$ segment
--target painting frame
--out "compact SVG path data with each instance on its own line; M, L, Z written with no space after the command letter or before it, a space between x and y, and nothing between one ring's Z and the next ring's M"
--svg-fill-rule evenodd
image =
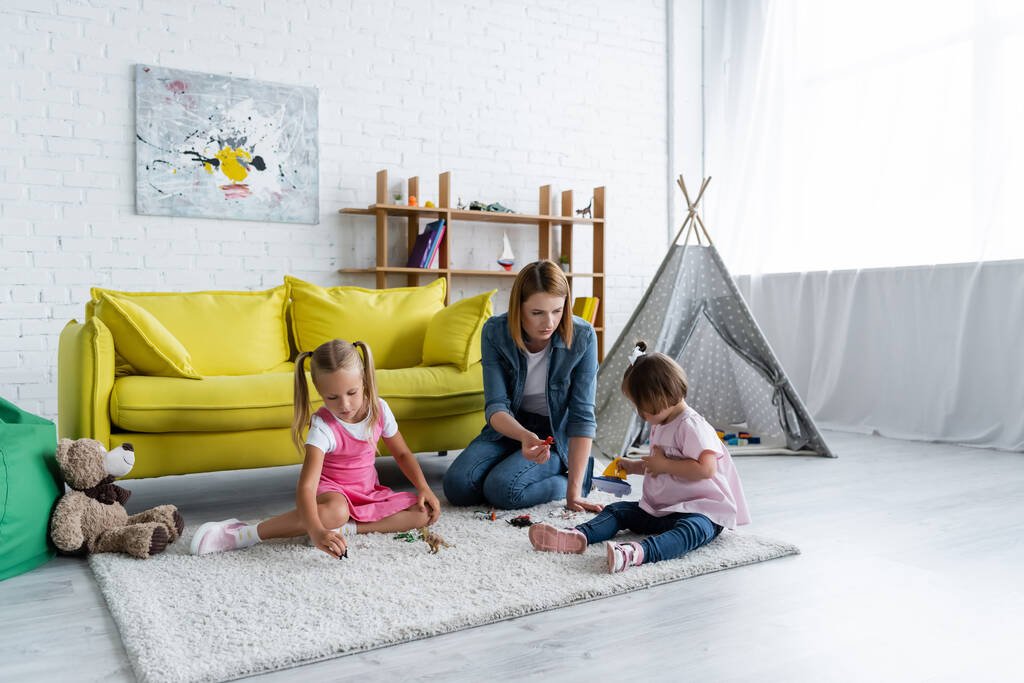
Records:
M136 213L148 215L312 224L319 224L319 193L318 88L140 64L134 65L136 136Z

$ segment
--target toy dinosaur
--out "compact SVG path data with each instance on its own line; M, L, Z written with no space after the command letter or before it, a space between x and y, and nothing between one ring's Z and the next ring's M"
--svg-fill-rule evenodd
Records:
M432 554L437 554L441 547L448 548L452 546L439 535L430 531L428 527L421 527L418 530L422 540L427 543L430 548L429 552Z

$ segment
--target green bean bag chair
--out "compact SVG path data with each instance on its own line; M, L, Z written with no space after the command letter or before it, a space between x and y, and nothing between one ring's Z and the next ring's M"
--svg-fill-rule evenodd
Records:
M56 444L56 429L52 422L21 410L0 397L0 581L42 565L56 554L48 539L48 524L54 504L63 489L55 458Z

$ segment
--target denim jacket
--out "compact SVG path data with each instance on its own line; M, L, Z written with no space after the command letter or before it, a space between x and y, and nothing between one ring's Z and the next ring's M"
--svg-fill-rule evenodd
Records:
M568 348L557 331L551 338L548 369L547 394L549 417L555 439L555 448L564 458L568 452L568 437L594 437L596 432L595 401L597 362L597 336L592 326L580 318L573 316L574 325L572 347ZM482 330L482 363L487 424L479 437L496 441L503 436L490 426L491 415L504 411L515 416L520 407L524 392L527 370L527 356L516 346L508 328L507 313L489 318Z

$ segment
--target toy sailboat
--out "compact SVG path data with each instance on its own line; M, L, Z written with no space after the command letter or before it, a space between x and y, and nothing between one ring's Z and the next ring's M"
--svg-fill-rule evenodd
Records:
M515 258L507 233L503 233L503 252L496 262L506 271L510 271L515 262Z

